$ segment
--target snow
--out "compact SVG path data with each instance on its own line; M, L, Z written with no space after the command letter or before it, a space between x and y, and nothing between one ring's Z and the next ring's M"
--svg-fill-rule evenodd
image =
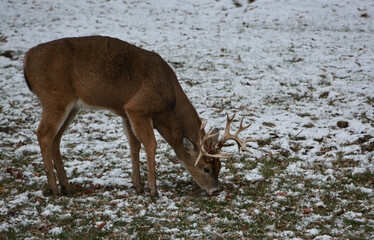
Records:
M30 193L26 192L25 193L19 194L16 199L9 201L9 203L11 206L15 206L19 205L28 201L28 194Z
M317 192L310 199L304 191L311 184L325 186L347 179L346 175L357 177L374 173L372 145L374 141L374 57L374 2L362 0L313 0L309 1L287 0L258 0L251 4L241 0L242 7L236 7L231 0L140 1L136 0L122 1L113 0L81 1L64 0L16 1L0 1L0 54L10 50L14 51L13 58L0 56L0 157L1 164L0 183L0 218L6 215L7 221L0 221L0 232L32 224L39 225L55 215L60 219L75 217L73 210L82 213L83 218L87 218L82 209L96 209L94 223L103 223L100 218L104 215L111 220L120 218L129 223L138 217L170 222L168 217L182 214L192 228L185 231L191 237L204 238L206 232L212 234L217 230L195 205L186 206L181 192L194 192L196 199L204 196L180 164L172 163L177 156L157 133L158 146L156 158L158 173L157 182L161 189L159 198L150 204L148 197L134 195L131 180L131 162L128 143L122 129L120 119L105 111L82 111L62 138L61 148L66 172L71 183L93 191L93 196L51 197L43 193L47 180L43 171L43 163L35 133L40 119L41 107L35 96L30 93L23 79L22 66L24 53L35 45L58 38L99 34L116 37L160 54L174 69L183 88L201 117L208 120L208 127L215 126L224 129L226 113L237 114L237 120L244 115L246 124L252 124L241 136L270 141L270 144L248 143L253 154L238 154L236 146L226 148L224 152L233 152L234 164L230 165L230 159L222 161L220 181L236 190L226 189L215 198L215 203L226 203L229 195L232 199L229 212L249 224L256 220L256 216L265 213L263 208L246 208L256 203L264 206L281 207L280 202L294 197L307 206L325 209L324 190ZM271 181L273 202L266 202L253 196L238 197L234 194L246 194L246 188L237 186L238 179L255 186L265 181ZM324 217L313 211L313 216L302 216L306 231L316 239L333 239L343 229L338 227L327 234L316 227L309 227ZM373 207L373 190L369 185L361 186L348 182L344 190L359 191L367 196L364 206ZM252 164L265 158L271 163L285 159L286 163L276 162L274 177L269 180L262 171L266 168L262 163ZM297 238L297 233L289 230L277 232L273 226L266 226L270 235L280 238ZM211 218L224 225L231 221L215 212L209 212ZM55 236L65 232L64 226L52 226L48 232ZM368 220L353 211L341 215L359 221ZM146 178L145 152L141 150L142 178ZM108 219L105 229L125 232L124 228L116 227ZM177 233L182 231L173 227L164 227L160 230L165 233ZM95 207L101 199L114 208ZM337 121L347 121L348 127L339 128ZM281 182L285 179L298 182L286 186ZM12 175L5 170L9 168L18 168ZM277 192L287 193L287 197L275 196ZM22 178L16 179L17 171L22 171ZM137 232L124 238L137 238ZM240 121L234 121L233 129L238 127ZM237 230L238 237L246 233ZM341 197L340 191L331 194ZM362 143L364 136L371 136ZM239 208L248 210L241 213Z
M144 209L140 211L138 215L139 216L144 216L146 213L146 209L145 211Z
M323 236L318 236L315 238L313 239L318 240L328 240L332 239L332 237L328 235L321 235Z
M316 229L312 228L314 229L308 229L307 232L308 232L312 235L316 235L320 232L318 231L320 230Z
M258 168L256 168L254 169L249 172L245 174L244 178L249 181L257 181L262 180L264 179Z
M56 206L52 204L48 204L44 209L44 210L41 214L41 215L46 216L53 215L51 214L61 213L62 211L62 207L60 206Z
M58 235L62 233L63 232L63 228L61 227L54 227L56 228L52 228L50 231L52 235Z

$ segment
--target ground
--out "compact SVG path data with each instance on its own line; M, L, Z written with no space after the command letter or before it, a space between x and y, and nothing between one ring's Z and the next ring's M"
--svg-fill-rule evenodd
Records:
M62 1L14 1L0 1L0 168L0 239L26 238L31 239L49 238L72 239L94 238L185 239L369 239L374 233L374 35L374 2L361 0L312 0L308 1L286 0L257 0L149 1L114 1L108 0ZM71 195L54 197L46 189L46 178L35 133L40 119L41 108L37 99L28 89L24 81L22 68L24 52L37 44L59 38L86 35L105 35L116 37L160 54L174 69L184 90L202 118L208 120L208 125L224 129L227 114L237 114L233 129L238 127L240 118L252 126L242 133L242 137L256 138L259 142L247 144L254 154L238 153L236 146L228 147L225 152L234 152L232 158L223 160L220 178L223 190L217 197L208 197L197 185L183 167L170 146L158 135L157 164L157 182L160 194L159 198L151 198L148 193L137 195L131 184L131 163L127 140L123 133L120 118L107 111L82 111L63 137L61 148L68 177L75 190ZM142 151L142 178L146 180L146 164L144 151Z

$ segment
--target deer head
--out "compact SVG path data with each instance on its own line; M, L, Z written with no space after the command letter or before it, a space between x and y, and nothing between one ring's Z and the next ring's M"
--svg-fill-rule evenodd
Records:
M219 141L219 130L210 128L206 134L205 131L205 127L208 122L203 121L200 127L199 134L198 143L194 143L190 140L184 137L184 145L187 151L195 161L193 166L187 168L200 186L211 196L219 193L219 182L218 177L221 167L220 158L229 158L232 153L221 153L222 148L229 145L225 144L229 140L234 140L238 145L238 150L242 149L244 151L252 153L246 146L246 143L256 141L255 139L247 139L241 140L238 135L244 130L251 126L249 125L243 126L243 117L239 128L234 135L230 133L230 127L235 117L235 113L231 118L227 114L227 119L226 128L224 134Z

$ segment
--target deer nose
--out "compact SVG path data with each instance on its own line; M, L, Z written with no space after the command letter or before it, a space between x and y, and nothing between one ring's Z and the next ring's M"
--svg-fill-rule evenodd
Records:
M212 196L215 196L219 195L219 194L221 191L222 190L218 189L213 191Z
M220 191L221 192L220 188L216 188L212 189L208 191L207 192L209 196L215 196L219 195Z

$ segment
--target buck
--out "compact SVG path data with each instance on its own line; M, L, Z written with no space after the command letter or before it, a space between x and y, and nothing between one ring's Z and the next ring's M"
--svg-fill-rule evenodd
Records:
M220 158L228 158L230 154L220 152L227 140L234 140L242 150L249 151L245 144L252 139L240 140L238 134L249 126L242 126L243 119L237 132L233 135L229 133L230 125L234 118L227 117L227 123L225 133L219 141L217 129L206 133L204 129L207 122L202 122L193 106L182 89L173 70L158 54L140 48L115 38L96 36L89 37L65 38L45 43L32 48L26 53L24 63L24 73L27 85L30 89L39 99L43 108L41 120L37 132L37 136L40 147L49 188L55 195L60 194L54 171L55 168L62 190L69 194L72 190L63 166L59 147L62 135L82 107L105 109L109 110L120 116L123 121L123 126L129 142L132 162L132 182L138 194L144 191L140 175L139 151L142 143L146 152L148 172L148 185L152 196L158 196L156 184L155 164L156 141L153 128L157 130L172 147L186 168L197 182L210 196L219 193L219 182L218 177L221 167Z

